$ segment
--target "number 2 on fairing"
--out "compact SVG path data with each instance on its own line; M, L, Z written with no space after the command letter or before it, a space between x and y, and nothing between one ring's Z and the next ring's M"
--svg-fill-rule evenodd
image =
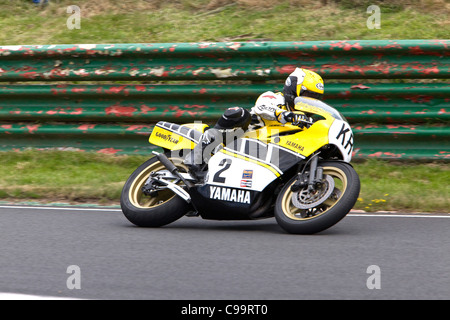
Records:
M223 159L219 164L220 167L225 166L224 168L216 172L215 176L214 174L213 182L221 183L225 183L226 179L226 178L221 176L221 174L230 168L232 162L231 159Z

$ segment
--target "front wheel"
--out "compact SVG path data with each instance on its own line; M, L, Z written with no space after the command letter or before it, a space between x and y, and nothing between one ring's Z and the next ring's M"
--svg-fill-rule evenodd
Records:
M187 213L190 209L190 205L169 189L162 190L152 194L147 194L143 192L143 188L152 172L155 173L166 169L162 163L155 156L135 170L126 182L122 190L120 203L123 213L128 220L137 226L146 227L159 227L175 221ZM182 171L187 172L187 168L183 164L180 159L167 157Z
M291 191L292 185L296 182L297 176L293 177L284 187L281 191L277 199L275 209L275 217L278 223L285 231L295 234L313 234L329 228L334 225L347 215L356 203L360 190L360 181L358 175L351 165L344 162L330 161L319 163L323 170L323 179L321 184L312 191L306 187L296 192Z

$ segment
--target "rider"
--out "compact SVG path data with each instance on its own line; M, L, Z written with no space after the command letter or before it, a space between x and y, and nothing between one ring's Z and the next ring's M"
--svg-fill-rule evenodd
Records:
M311 119L305 115L298 112L294 113L295 98L300 96L321 99L324 92L324 86L322 77L316 73L310 70L302 68L296 68L287 78L284 85L283 92L275 93L271 91L265 92L258 97L254 107L249 111L240 107L234 107L227 109L212 129L205 131L198 146L193 151L190 157L186 157L185 164L190 166L193 173L198 172L204 163L203 152L208 145L218 138L218 134L225 134L233 131L239 129L246 131L248 129L254 130L262 127L273 121L277 121L283 124L290 122L294 125L303 127L311 123Z
M294 99L300 96L313 98L321 100L324 92L324 86L322 77L316 73L310 70L302 68L296 68L286 79L282 93L274 93L270 91L264 93L260 95L251 111L254 129L267 125L267 120L271 121L276 120L283 124L290 122L294 125L308 124L309 120L304 114L298 113L293 113L295 104Z

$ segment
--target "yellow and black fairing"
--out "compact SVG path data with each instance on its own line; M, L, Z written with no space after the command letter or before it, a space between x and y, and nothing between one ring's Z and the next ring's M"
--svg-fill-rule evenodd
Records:
M257 218L259 214L263 214L262 207L273 198L277 187L293 177L312 155L321 150L322 159L328 159L333 158L346 161L350 161L353 142L350 126L340 114L333 108L324 103L312 98L302 98L297 101L296 110L314 118L314 123L309 127L300 128L289 124L283 125L275 121L264 127L256 130L246 132L242 137L226 145L211 159L213 168L224 170L220 177L226 178L226 185L222 185L220 181L214 181L215 171L210 168L209 177L206 185L197 189L205 209L204 218L216 219L219 214L221 219L247 217ZM227 199L218 192L234 192L234 190L246 190L249 194L250 201L223 201ZM253 181L243 181L246 169L254 170ZM260 179L256 183L255 175ZM210 210L211 206L215 207L214 211Z
M353 149L353 135L350 126L344 117L334 108L319 100L305 97L296 98L295 111L306 115L314 119L314 124L307 129L301 129L290 124L281 125L274 120L270 125L257 130L251 131L246 133L245 137L258 140L270 144L275 144L282 148L293 152L306 159L319 150L323 153L322 158L336 158L350 163Z
M280 133L291 134L304 130L296 126L283 126L276 122L274 126L268 126L261 129L246 132L243 136L225 143L219 151L211 157L208 164L209 170L205 184L194 189L190 193L198 211L203 219L240 220L257 219L272 216L271 206L275 200L277 187L287 178L291 178L295 172L285 174L291 170L296 170L299 163L305 158L297 152L280 146L277 141L280 137Z

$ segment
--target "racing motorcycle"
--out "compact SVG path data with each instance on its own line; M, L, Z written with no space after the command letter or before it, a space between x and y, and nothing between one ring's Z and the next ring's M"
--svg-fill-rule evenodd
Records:
M338 111L324 102L312 98L298 97L293 111L306 115L311 121L306 127L290 124L282 125L275 121L264 127L245 132L228 143L221 143L212 150L202 178L192 172L183 159L201 142L202 135L208 128L208 124L194 123L182 125L161 121L156 124L149 138L149 143L162 148L165 152L158 152L133 172L124 185L121 196L121 208L126 218L133 224L143 227L159 227L171 223L184 216L199 216L204 219L225 220L248 220L274 217L281 228L291 234L314 234L330 228L346 216L356 203L360 190L360 180L351 163L354 139L350 125Z

